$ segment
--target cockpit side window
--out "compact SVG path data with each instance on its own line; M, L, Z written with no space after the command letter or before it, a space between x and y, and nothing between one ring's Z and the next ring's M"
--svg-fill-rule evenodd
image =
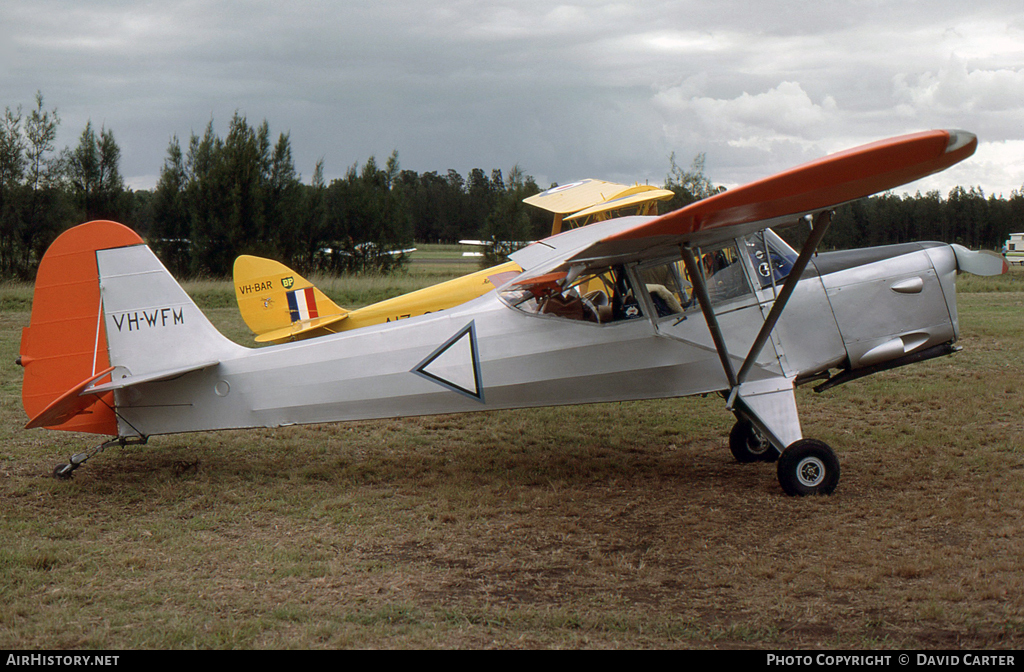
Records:
M704 275L712 305L716 305L750 294L752 290L742 263L737 246L733 241L725 244L698 248L696 252L700 267Z
M653 320L700 309L688 274L681 259L674 260L643 264L632 270L633 281L623 265L585 270L581 273L555 272L516 280L503 288L499 295L507 304L524 312L602 324L607 324L643 317L646 310L653 309ZM695 253L706 282L712 306L752 294L752 289L736 242L696 248Z
M717 305L750 294L752 290L735 242L694 248L695 258L705 280L712 305ZM700 309L690 276L681 260L639 266L637 273L649 294L658 317L680 314Z
M692 287L688 280L684 280L685 274L681 260L672 262L643 266L638 269L639 277L649 295L658 318L674 315L681 314L693 304Z

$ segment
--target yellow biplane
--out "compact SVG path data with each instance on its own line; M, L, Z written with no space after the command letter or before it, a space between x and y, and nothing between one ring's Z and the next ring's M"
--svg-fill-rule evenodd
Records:
M354 310L346 310L335 303L309 281L285 265L273 260L243 254L236 259L233 271L237 303L243 319L256 336L258 343L280 343L309 338L426 314L453 307L485 294L521 272L520 266L510 262Z
M233 272L237 303L243 319L256 336L258 343L279 343L310 338L426 314L460 305L485 294L520 272L522 268L510 262L351 311L337 305L310 282L285 265L273 260L243 254L235 260ZM624 214L656 214L656 203L672 198L674 192L645 185L628 186L600 180L588 179L550 189L523 200L527 204L555 213L552 236L561 230L563 221L578 226Z

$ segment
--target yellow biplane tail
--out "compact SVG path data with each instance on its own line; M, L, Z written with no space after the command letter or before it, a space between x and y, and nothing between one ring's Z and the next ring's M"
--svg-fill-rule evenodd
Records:
M349 311L338 306L310 282L285 265L273 260L243 254L236 259L233 272L237 303L244 321L256 335L256 342L277 342L294 340L339 330L336 325L347 318Z

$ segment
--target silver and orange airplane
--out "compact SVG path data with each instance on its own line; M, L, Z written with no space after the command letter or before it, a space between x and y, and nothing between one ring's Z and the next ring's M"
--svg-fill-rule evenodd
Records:
M955 352L959 331L954 285L958 271L992 274L1006 271L1003 258L940 243L917 243L814 255L836 206L942 171L974 153L978 140L968 132L936 130L893 138L834 154L657 217L621 217L565 231L523 248L510 257L520 271L495 281L493 289L446 310L253 349L233 343L218 332L140 238L127 227L103 220L69 229L54 242L39 265L30 326L24 330L19 360L24 368L23 401L30 427L89 432L114 437L53 470L63 478L107 446L143 443L151 436L164 434L720 393L736 420L729 446L739 462L777 461L777 478L787 495L828 494L835 490L840 472L837 455L823 442L802 436L795 387L814 380L820 390L872 373ZM770 228L810 222L811 232L798 254Z

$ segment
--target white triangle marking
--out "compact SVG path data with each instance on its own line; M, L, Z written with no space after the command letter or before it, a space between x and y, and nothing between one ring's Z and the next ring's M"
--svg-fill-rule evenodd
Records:
M413 371L418 374L455 391L483 402L483 392L479 373L474 324L472 322L464 328L420 363Z

